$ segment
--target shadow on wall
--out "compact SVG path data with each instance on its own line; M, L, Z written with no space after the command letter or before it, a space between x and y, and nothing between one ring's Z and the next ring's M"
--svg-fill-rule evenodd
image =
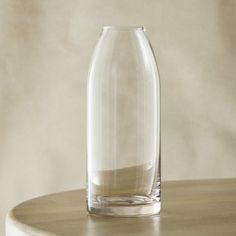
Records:
M218 7L218 17L219 29L221 32L220 34L222 38L222 40L228 42L224 44L226 48L227 51L232 55L232 59L234 59L234 63L235 63L236 51L236 31L235 27L236 21L236 16L235 12L236 6L236 1L232 0L220 0Z

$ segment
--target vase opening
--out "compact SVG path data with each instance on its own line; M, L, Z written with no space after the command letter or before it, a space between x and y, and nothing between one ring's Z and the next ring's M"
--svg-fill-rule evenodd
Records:
M107 30L122 31L138 31L136 30L141 31L145 31L145 27L141 26L103 26L103 30Z

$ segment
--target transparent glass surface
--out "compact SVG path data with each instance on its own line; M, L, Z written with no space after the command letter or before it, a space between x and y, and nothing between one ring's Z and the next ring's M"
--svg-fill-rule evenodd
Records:
M106 26L103 30L94 52L91 65L88 82L87 149L87 207L89 212L93 214L116 216L140 216L158 214L160 210L160 88L158 72L154 54L143 27L118 27Z

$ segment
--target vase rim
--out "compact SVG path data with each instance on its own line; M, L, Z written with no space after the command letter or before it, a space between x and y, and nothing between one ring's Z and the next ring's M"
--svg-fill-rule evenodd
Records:
M108 25L110 26L103 26L103 30L110 30L125 31L133 31L138 30L145 31L145 27L143 26L114 26Z

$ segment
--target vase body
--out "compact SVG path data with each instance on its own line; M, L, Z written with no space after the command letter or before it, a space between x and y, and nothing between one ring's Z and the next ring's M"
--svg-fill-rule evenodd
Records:
M88 81L87 114L87 209L92 214L116 216L141 216L159 214L160 210L160 83L154 54L143 27L104 27L102 33L95 49L91 64Z

